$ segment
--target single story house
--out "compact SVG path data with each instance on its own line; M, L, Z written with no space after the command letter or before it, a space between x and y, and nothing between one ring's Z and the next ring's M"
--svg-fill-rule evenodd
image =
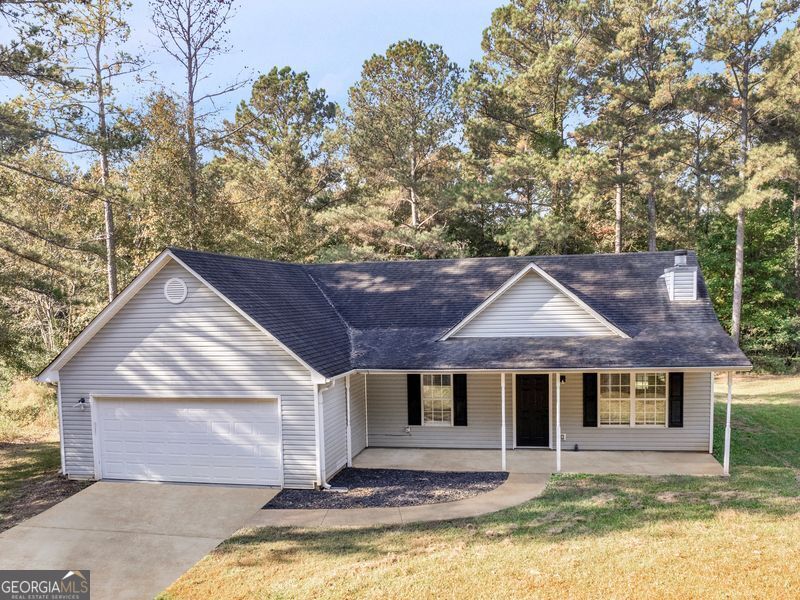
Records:
M693 251L320 264L292 264L169 248L162 253L61 352L38 379L57 383L63 472L74 478L253 484L305 488L323 485L366 447L498 449L498 465L505 470L507 452L533 447L555 450L559 469L562 449L691 451L711 453L713 432L713 372L747 371L752 365L717 321ZM729 449L728 427L725 467L727 473Z

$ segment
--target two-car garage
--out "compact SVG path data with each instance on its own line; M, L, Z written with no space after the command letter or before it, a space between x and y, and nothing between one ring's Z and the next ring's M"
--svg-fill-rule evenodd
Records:
M98 478L174 482L189 482L260 485L282 485L281 434L278 399L255 400L222 398L132 398L92 397L95 468Z

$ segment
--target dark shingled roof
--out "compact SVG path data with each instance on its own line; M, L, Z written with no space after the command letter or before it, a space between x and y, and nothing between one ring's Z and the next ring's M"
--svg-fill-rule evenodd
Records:
M172 249L173 253L324 377L329 377L354 369L424 370L429 369L563 369L729 367L750 368L748 360L720 325L709 300L704 280L699 276L697 301L670 302L662 276L673 263L673 252L487 258L299 265ZM470 338L438 340L508 280L532 261L631 338L612 337ZM696 254L689 251L687 264L697 266Z

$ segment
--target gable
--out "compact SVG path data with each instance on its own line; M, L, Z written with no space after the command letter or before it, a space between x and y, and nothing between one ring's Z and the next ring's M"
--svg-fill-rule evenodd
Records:
M518 278L475 313L456 331L452 333L452 337L560 337L609 336L618 335L610 326L577 301L548 280L534 268L528 268Z
M136 307L144 301L140 299L141 293L153 300L159 298L158 302L171 307L176 314L184 314L189 308L190 302L171 303L165 296L164 284L171 278L165 278L165 274L178 273L184 284L183 288L191 287L200 290L202 294L214 298L214 302L224 309L227 313L259 335L268 339L286 355L309 371L313 377L320 377L317 372L288 347L217 289L206 281L169 250L165 250L140 274L79 333L73 341L37 376L38 380L48 382L58 381L60 370L70 363L75 355L94 340L95 336L105 332L107 325L120 320L115 318L131 304ZM157 327L158 319L165 316L160 306L155 307L152 314L142 315L140 325L148 327ZM237 335L229 330L225 344L231 344ZM224 329L229 319L219 319L219 326ZM205 324L208 328L217 324L209 321Z
M92 382L86 386L89 391L155 395L232 396L274 395L287 387L287 378L307 386L309 372L272 338L263 333L181 265L171 260L148 282L89 340L76 353L62 369L65 380L72 382ZM181 303L172 303L165 295L165 284L178 279L186 285L186 297Z

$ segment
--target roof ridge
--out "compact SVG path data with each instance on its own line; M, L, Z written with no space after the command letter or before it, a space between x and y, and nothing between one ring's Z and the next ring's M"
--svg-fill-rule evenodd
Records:
M607 252L563 254L515 255L493 256L478 256L443 258L395 259L360 261L324 262L312 262L308 263L265 259L221 252L216 252L184 248L176 246L167 246L166 250L235 259L260 263L299 267L304 269L310 267L327 266L366 265L380 264L423 263L469 261L517 260L522 261L526 260L533 261L541 259L549 260L554 259L572 259L590 257L628 257L650 255L664 255L673 254L675 250L615 252ZM688 248L687 252L696 255L696 250Z

